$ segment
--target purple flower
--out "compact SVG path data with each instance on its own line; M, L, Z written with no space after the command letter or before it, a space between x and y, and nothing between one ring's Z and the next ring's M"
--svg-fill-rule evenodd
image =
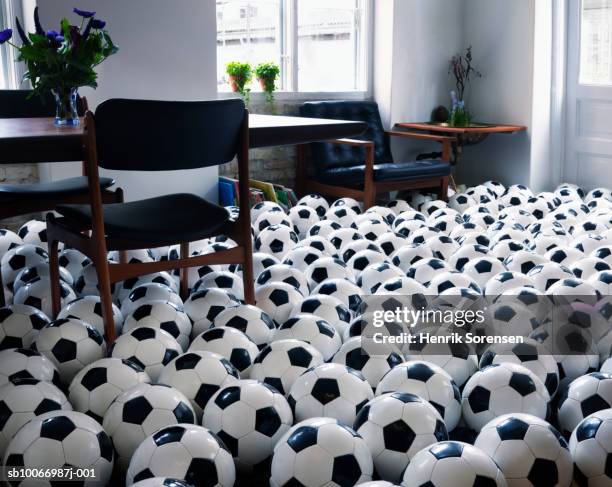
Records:
M81 10L75 7L74 9L73 7L73 12L78 15L84 18L90 18L94 16L95 16L96 12L93 12Z
M102 20L97 19L93 19L92 24L92 28L100 30L105 28L106 24L106 22Z
M4 29L6 30L0 31L0 45L5 43L6 42L11 39L13 31L11 30L13 29Z
M46 35L49 39L54 39L58 36L60 36L60 33L54 30L51 30L47 32Z

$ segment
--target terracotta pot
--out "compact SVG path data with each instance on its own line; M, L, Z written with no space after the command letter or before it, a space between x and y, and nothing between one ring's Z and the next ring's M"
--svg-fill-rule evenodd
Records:
M238 85L236 81L236 77L232 75L229 76L229 81L232 92L236 93L237 92L239 91Z
M260 86L261 86L262 91L266 92L266 80L263 78L258 78Z

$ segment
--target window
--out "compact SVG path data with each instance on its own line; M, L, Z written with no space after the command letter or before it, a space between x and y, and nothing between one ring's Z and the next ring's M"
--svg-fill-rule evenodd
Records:
M583 0L582 5L580 32L580 83L585 84L612 84L612 0Z
M370 0L217 0L217 67L219 91L229 91L225 66L230 61L247 61L254 66L258 63L272 61L282 67L278 90L290 92L342 92L367 90L367 5ZM260 91L258 83L254 82L251 87L253 91Z

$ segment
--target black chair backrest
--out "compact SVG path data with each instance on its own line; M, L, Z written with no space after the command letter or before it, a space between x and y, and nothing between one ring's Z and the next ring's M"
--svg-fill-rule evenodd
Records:
M36 94L32 95L32 90L0 90L0 118L30 118L53 117L56 115L56 106L54 96L50 93L42 97ZM85 111L82 97L77 97L77 109L79 116L83 116Z
M354 138L375 142L375 163L394 162L390 148L389 137L385 132L376 102L370 101L322 101L320 102L307 102L300 106L300 115L306 117L336 119L367 122L367 130L360 136ZM311 148L311 155L315 164L325 167L334 167L363 165L365 152L363 148L344 145L334 145L327 143L312 143Z
M98 165L104 168L118 170L155 171L192 169L223 164L232 161L240 146L241 129L246 113L243 101L238 99L207 101L163 101L112 99L104 102L96 108L95 118L98 158Z

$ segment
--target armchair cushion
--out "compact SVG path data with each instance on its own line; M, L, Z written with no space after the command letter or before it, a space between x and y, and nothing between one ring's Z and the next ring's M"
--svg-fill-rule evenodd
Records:
M375 146L375 160L384 163L392 163L393 159L390 151L389 136L385 133L380 116L377 104L371 101L324 101L320 102L307 102L300 106L300 115L305 117L335 119L367 122L368 128L360 137L354 138L374 142ZM364 148L345 145L331 144L322 142L310 144L312 162L317 165L317 169L358 166L364 164L365 152Z
M447 162L436 160L423 160L419 161L398 163L383 163L374 165L374 180L378 182L403 181L409 181L449 176L451 171L451 166ZM365 164L357 166L327 168L318 172L315 179L322 183L346 187L363 187L364 182Z

